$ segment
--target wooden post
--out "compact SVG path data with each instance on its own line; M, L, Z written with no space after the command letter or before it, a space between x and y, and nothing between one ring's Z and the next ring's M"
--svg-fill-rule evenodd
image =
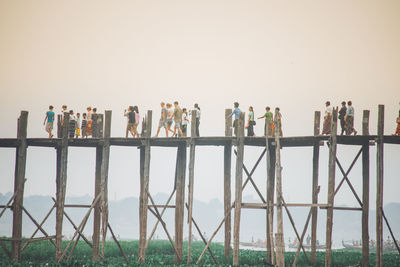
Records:
M383 193L384 171L384 145L383 141L384 129L384 105L379 105L378 109L377 142L377 185L376 208L376 266L381 267L383 264L383 223L382 219L383 199Z
M285 267L285 250L284 239L283 226L282 199L282 169L280 155L280 134L279 130L281 127L280 122L277 118L277 113L275 113L275 132L276 154L276 160L275 164L276 170L276 187L277 209L277 232L275 236L276 242L276 262L277 266L281 267Z
M58 114L57 117L57 138L61 138L62 136L62 119L63 115L62 114Z
M244 147L244 123L245 113L241 111L239 118L237 132L237 151L235 181L235 201L234 224L234 232L233 236L234 240L233 245L233 265L235 266L239 265L239 253L240 231L240 219L241 215L242 193L242 187L243 169Z
M232 147L232 143L231 143L224 146L224 214L228 214L224 224L225 233L224 242L224 254L227 259L231 256L231 167ZM232 118L228 115L232 113L232 109L225 109L225 137L232 137Z
M363 197L362 216L362 266L369 266L369 216L369 159L369 143L368 141L363 144L362 157L362 164L363 168L362 172L363 178L363 194L362 199ZM370 110L363 110L362 133L364 135L369 135L369 120Z
M56 191L56 253L55 258L57 262L58 262L62 255L62 227L63 221L64 209L66 190L67 174L68 154L68 136L69 114L64 112L64 121L61 134L62 138L61 143L57 148L57 164Z
M328 188L328 192L327 205L328 203L327 212L326 238L326 249L325 262L325 266L331 266L331 255L332 237L333 215L334 198L335 184L336 157L337 145L337 108L333 108L333 112L331 128L331 136L329 140L330 144L329 149L329 165Z
M94 208L93 223L93 232L92 239L93 243L92 252L92 260L94 261L98 261L99 253L100 234L101 216L101 206L99 202L97 202ZM99 144L96 148L96 156L95 179L95 191L94 198L96 198L101 192L101 166L103 159L103 149L102 145Z
M369 135L369 119L370 111L368 110L363 110L363 114L362 129L362 135Z
M102 225L102 234L104 241L106 232L104 231L104 227L107 227L108 219L108 172L110 148L110 143L109 139L111 135L111 123L112 111L105 111L105 128L103 133L103 114L99 114L100 122L98 125L99 137L103 137L104 133L104 141L96 147L96 159L95 182L95 199L99 194L103 193L101 202L97 202L94 208L93 227L93 234L92 241L93 239L92 258L93 261L98 261L99 254L100 234L100 225ZM101 249L104 255L104 243Z
M186 144L181 144L178 146L177 157L176 184L175 182L176 187L175 212L175 247L177 251L178 255L175 255L175 263L179 262L182 258L183 252L183 232L184 212L185 208L184 204L185 196L185 184L186 162Z
M110 145L111 129L111 125L112 111L106 110L105 113L105 127L103 128L104 124L103 115L101 115L101 138L104 134L103 154L103 158L101 168L102 197L101 199L102 211L102 258L104 258L104 252L106 237L108 226L108 173L109 165Z
M193 137L196 137L196 120L192 118L191 124L191 136L192 138L190 144L190 154L189 167L189 171L188 204L188 222L189 226L188 235L188 253L187 264L191 264L191 252L192 230L192 217L193 201L194 179L194 175L195 153L195 143ZM192 111L192 115L191 117L196 119L197 113L196 109Z
M16 149L15 175L14 184L14 192L15 196L13 204L13 215L12 244L12 251L11 255L13 260L20 261L21 259L21 249L22 227L22 211L24 190L25 174L26 165L27 149L27 133L28 111L21 111L20 117L19 117L17 125L17 133L18 145Z
M138 262L144 262L145 260L146 241L147 231L147 221L148 199L149 181L150 159L150 142L152 123L152 112L153 111L149 110L145 119L146 123L145 125L146 127L144 134L145 140L145 146L140 147L140 197L139 220L140 233L139 242Z
M319 166L319 155L320 149L319 140L315 140L313 148L313 165L312 196L312 203L317 205L318 201L318 188ZM317 224L318 208L313 206L312 211L311 234L311 262L314 266L316 263L316 252L317 230ZM320 131L320 121L321 111L315 111L314 118L314 136L318 136Z
M266 137L266 141L267 157L266 156L267 164L266 162L267 168L267 200L268 206L266 210L266 221L267 249L267 258L270 264L273 262L274 255L273 240L273 217L274 209L273 205L274 201L275 181L275 168L276 154L275 147L269 144L268 134Z
M367 142L363 145L362 160L362 165L363 171L362 169L363 181L363 194L362 199L363 197L362 216L362 266L369 266L369 225L368 227L369 219L369 143Z

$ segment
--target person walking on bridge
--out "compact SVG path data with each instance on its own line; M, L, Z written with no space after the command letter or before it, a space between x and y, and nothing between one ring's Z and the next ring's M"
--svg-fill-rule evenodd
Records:
M270 110L270 108L268 105L265 109L266 111L264 115L259 117L258 118L258 119L262 119L265 118L264 135L265 136L272 137L273 135L273 129L272 131L273 123L273 114Z
M43 125L46 125L45 129L48 134L49 134L49 138L52 138L53 136L52 132L53 128L55 113L53 111L54 108L51 104L49 107L49 111L46 112L46 116L45 116ZM46 122L47 120L47 124Z
M234 133L236 137L238 135L239 119L241 111L239 108L239 104L238 102L234 102L234 108L233 112L228 116L230 117L235 116L234 119L233 125L234 129Z
M323 129L321 135L330 135L331 133L331 128L332 112L333 110L330 104L330 101L328 101L324 104L326 105L325 116L324 115Z
M165 103L163 102L160 103L161 109L161 116L159 122L158 128L157 130L156 137L158 137L159 133L162 127L163 128L164 128L166 133L166 137L168 137L168 127L167 122L168 112L166 108L165 107Z
M357 136L357 131L354 127L354 109L352 105L352 101L348 101L347 103L348 105L345 118L346 124L346 135L351 135L353 132L355 136L356 134Z
M399 108L399 113L397 118L396 121L397 125L396 129L395 134L392 135L400 136L400 110Z
M127 129L126 134L126 138L128 138L128 133L130 132L133 137L136 137L136 129L135 114L133 108L133 106L129 106L128 111L128 113L126 109L124 111L124 116L128 117Z
M254 129L254 125L256 124L254 118L254 114L253 107L251 106L249 107L249 111L247 123L246 129L247 127L247 136L255 136Z
M339 111L339 115L338 117L340 121L341 129L341 135L343 135L345 131L345 118L347 110L346 103L344 100L341 104L342 104L342 106L340 110Z
M182 129L181 131L182 119L182 114L183 114L182 110L179 106L179 105L178 101L175 101L174 104L173 119L175 123L174 128L174 132L172 136L173 137L175 137L177 134L176 130L177 131L178 129L178 133L180 137L183 136Z

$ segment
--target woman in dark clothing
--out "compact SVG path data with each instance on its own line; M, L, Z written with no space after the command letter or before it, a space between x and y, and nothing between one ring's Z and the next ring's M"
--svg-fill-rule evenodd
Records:
M254 124L255 126L254 114L253 107L251 106L249 107L248 122L246 127L247 129L247 136L254 136Z
M340 121L341 129L341 135L343 135L345 131L345 118L347 110L346 103L344 100L341 104L342 104L342 106L339 112L339 117L338 117Z

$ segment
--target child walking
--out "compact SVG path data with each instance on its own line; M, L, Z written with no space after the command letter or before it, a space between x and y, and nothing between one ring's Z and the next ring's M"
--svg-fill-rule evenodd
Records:
M49 138L51 138L53 137L52 130L53 130L54 118L55 115L53 111L54 107L51 105L50 104L49 109L46 113L46 116L45 116L43 125L46 125L45 129L48 134L49 134ZM47 120L47 124L46 122Z
M81 134L81 124L80 113L77 113L76 116L76 126L75 137L78 138L79 138L79 137Z
M187 130L189 121L188 116L187 110L188 109L184 108L181 110L183 111L182 118L182 133L185 138L187 135Z
M82 116L83 117L82 120L81 128L82 134L82 138L87 138L87 114L85 113L83 113Z

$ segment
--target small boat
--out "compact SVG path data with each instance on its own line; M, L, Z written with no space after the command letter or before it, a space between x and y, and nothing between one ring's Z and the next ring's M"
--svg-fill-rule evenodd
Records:
M260 248L266 248L266 242L259 239L255 243L254 241L250 242L240 242L240 245L249 247Z
M297 239L292 242L290 242L288 246L290 247L288 248L297 249L299 244L299 243L297 240ZM323 244L319 244L319 242L317 239L316 245L316 249L325 249L326 246ZM303 245L304 249L309 250L311 250L311 244L309 243L304 243L303 241Z
M362 249L362 242L360 241L353 241L355 240L349 241L343 241L342 239L342 245L344 248L357 249ZM369 248L371 249L375 248L375 243L372 239L369 243Z

